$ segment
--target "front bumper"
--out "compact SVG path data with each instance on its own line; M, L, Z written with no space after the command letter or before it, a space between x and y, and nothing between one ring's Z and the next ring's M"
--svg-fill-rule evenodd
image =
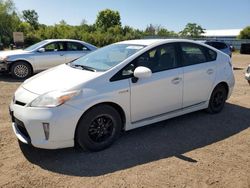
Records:
M36 147L40 148L49 149L53 149L69 147L74 147L74 141L75 129L78 122L82 114L79 110L65 104L58 107L52 108L38 108L23 106L19 104L14 104L12 100L10 107L10 112L12 119L12 127L15 134L20 141L26 144L31 144ZM49 137L46 137L45 132L43 125L44 123L49 124Z

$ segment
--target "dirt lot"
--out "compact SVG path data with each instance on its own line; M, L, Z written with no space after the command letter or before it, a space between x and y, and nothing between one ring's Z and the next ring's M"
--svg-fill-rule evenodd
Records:
M234 55L233 62L235 69L236 86L232 96L221 113L216 115L210 115L202 111L193 113L125 133L112 147L104 151L93 153L81 152L72 148L52 151L37 149L18 143L10 125L10 120L8 114L8 106L13 93L21 83L0 74L0 187L122 187L224 187L229 188L250 187L250 87L244 78L245 69L250 62L250 56Z

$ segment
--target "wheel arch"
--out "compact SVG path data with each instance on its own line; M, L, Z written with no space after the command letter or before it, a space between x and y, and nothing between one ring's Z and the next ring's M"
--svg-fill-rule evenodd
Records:
M76 138L76 132L80 121L83 116L90 110L98 106L103 105L108 105L114 108L120 115L122 122L122 130L126 129L125 128L126 122L126 117L125 113L123 109L119 104L112 102L102 102L98 103L90 107L86 110L84 112L81 116L77 122L77 124L75 128L74 139Z
M19 60L16 60L10 63L9 67L8 68L9 73L11 70L11 68L15 63L20 62L24 62L28 64L31 68L32 73L31 71L32 75L34 72L33 66L32 65L29 61L21 59L17 59Z
M212 94L215 88L219 86L223 86L226 90L227 94L227 98L228 98L229 90L229 84L225 81L221 81L216 84L215 85L212 90L209 96L209 101L210 99Z
M229 90L229 86L227 82L223 81L221 82L219 82L214 88L218 87L219 86L223 86L226 90L228 95Z

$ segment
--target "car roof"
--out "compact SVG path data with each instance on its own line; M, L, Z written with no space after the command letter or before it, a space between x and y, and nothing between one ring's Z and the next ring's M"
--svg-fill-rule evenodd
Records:
M119 44L124 44L139 45L149 46L155 44L169 43L172 42L194 42L195 44L195 41L186 39L140 39L136 40L129 40L116 43Z
M81 43L85 45L92 50L98 49L97 48L97 47L91 44L84 41L71 39L47 39L43 41L52 42L76 42Z
M46 39L45 41L51 42L64 41L77 42L81 42L81 43L84 41L70 39Z

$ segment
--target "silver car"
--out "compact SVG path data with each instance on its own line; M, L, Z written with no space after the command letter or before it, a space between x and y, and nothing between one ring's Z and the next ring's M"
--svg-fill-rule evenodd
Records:
M65 63L70 62L80 57L85 55L90 52L97 49L96 47L88 43L81 41L77 40L61 39L48 39L50 40L45 40L35 44L23 50L18 50L6 51L0 52L0 72L9 72L14 78L23 79L28 77L37 72Z

